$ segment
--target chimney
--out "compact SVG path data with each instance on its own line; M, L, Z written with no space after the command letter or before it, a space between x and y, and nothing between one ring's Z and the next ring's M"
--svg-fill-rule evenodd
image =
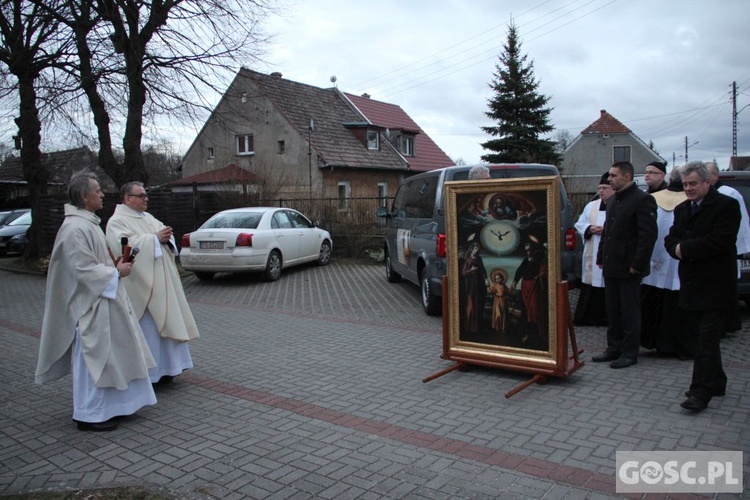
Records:
M278 72L273 72L269 74L271 75L269 76L273 77L280 78L282 77L282 73Z
M364 93L360 96L367 99L369 99L371 97L370 94L366 93Z

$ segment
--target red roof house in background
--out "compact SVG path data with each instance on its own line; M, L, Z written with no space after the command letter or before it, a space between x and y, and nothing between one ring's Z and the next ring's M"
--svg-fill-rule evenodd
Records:
M439 166L450 166L455 164L425 132L403 110L400 106L371 99L367 94L360 96L344 93L346 97L371 124L382 127L386 129L386 136L390 135L390 140L405 157L409 165L409 169L418 172L433 170ZM409 150L411 139L413 148Z
M337 87L321 88L287 79L277 72L265 74L242 67L182 159L182 176L189 177L224 168L230 164L259 176L268 190L290 198L312 195L323 198L339 198L341 207L348 207L347 198L377 197L383 202L394 194L401 180L414 173L450 166L454 163L399 106L341 92Z
M639 138L627 127L605 110L600 110L600 117L584 129L571 143L563 153L563 160L561 166L561 174L565 182L568 193L590 195L594 193L602 174L607 171L615 161L628 161L632 163L636 174L644 173L645 165L654 160L664 161L661 157Z

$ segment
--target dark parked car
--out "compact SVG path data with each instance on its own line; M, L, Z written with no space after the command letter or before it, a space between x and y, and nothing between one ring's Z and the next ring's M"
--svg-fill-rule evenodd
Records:
M22 215L26 213L30 212L30 209L14 209L12 210L0 211L0 227L8 224Z
M444 202L444 186L447 181L466 181L472 166L452 166L415 175L406 179L399 186L389 211L385 206L378 209L377 216L385 219L386 233L384 242L386 279L394 284L403 278L421 287L422 307L427 315L439 315L442 310L442 278L446 273L446 232ZM562 278L570 282L575 281L575 231L571 217L570 203L556 167L551 165L535 164L484 164L489 170L491 179L508 179L547 176L554 176L558 178L561 199L560 207L561 239L560 266Z
M5 255L11 253L23 253L28 242L27 232L31 224L31 211L23 214L8 224L0 228L0 255Z

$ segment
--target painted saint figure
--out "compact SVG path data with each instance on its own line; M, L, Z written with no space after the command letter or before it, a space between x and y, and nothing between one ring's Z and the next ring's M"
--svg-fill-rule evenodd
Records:
M530 331L545 337L547 332L546 317L547 312L543 302L546 298L546 282L548 273L544 247L532 240L525 243L524 247L526 255L516 272L509 291L514 292L519 281L521 281L521 295L526 313L526 322L534 327ZM522 341L527 339L528 334L524 333Z
M489 293L493 296L492 317L492 329L503 334L506 330L506 301L509 291L506 285L507 277L505 272L500 269L496 269L491 274L492 283L489 287Z
M467 333L479 333L481 329L481 321L487 288L489 284L483 261L479 254L480 246L478 242L472 242L468 248L462 270L462 276L466 299L465 309L464 328Z

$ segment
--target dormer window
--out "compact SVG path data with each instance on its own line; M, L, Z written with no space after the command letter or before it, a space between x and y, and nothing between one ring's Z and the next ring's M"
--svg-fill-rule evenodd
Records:
M409 135L401 135L399 138L399 149L402 155L407 156L414 156L414 137Z
M377 131L373 130L367 130L367 146L369 150L379 150L379 135Z

